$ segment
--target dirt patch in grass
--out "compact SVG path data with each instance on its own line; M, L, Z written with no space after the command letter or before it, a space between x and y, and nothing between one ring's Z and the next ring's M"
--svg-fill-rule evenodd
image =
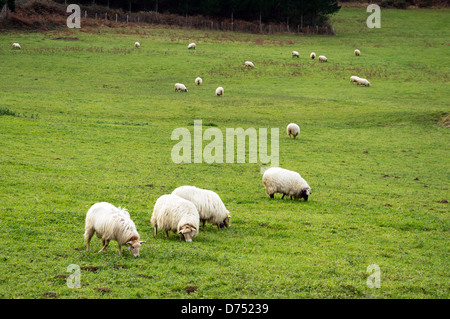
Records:
M95 272L100 268L93 266L83 266L85 267L80 267L81 270L85 270L93 272Z
M439 125L446 128L450 128L450 114L447 114L439 120L438 125Z
M81 40L77 37L58 37L51 40L63 40L70 41L74 41Z

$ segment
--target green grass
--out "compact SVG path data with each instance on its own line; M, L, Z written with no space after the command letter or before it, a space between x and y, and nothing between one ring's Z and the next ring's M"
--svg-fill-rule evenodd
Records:
M437 124L449 111L449 10L381 10L381 29L367 29L365 9L344 8L332 19L337 36L258 35L153 27L130 29L88 28L30 33L12 32L0 34L0 298L48 298L54 292L57 298L449 298L449 205L440 201L449 200L449 130ZM260 172L261 163L227 164L174 164L171 159L173 129L184 126L193 132L193 120L203 120L204 130L213 126L225 133L226 128L279 128L280 166L300 173L314 190L309 201L271 200L265 195ZM174 233L167 240L161 233L154 239L149 219L156 198L184 184L216 190L232 214L232 227L219 232L211 224L190 243L180 242ZM106 253L98 254L102 243L94 236L88 253L83 239L85 214L92 204L103 200L128 209L144 241L140 258L135 259L127 250L120 259L115 241ZM99 267L96 272L81 270L81 289L69 289L63 276L70 264ZM381 270L381 289L367 288L367 266L377 263ZM284 135L289 122L297 122L302 130L297 142ZM372 87L358 87L349 83L351 74L368 78ZM328 64L308 59L311 51L328 56ZM174 92L174 82L187 84L188 94ZM250 71L241 67L246 60L254 61L256 68ZM218 85L226 89L223 98L213 95ZM79 41L52 40L60 36L79 37ZM186 50L188 42L197 42L196 51ZM194 86L195 77L202 76L204 85ZM300 59L290 58L291 50L300 51ZM11 50L12 42L20 42L22 50ZM186 286L197 286L195 293L187 294ZM352 55L355 48L362 50L360 58ZM140 49L133 49L135 40L141 43Z

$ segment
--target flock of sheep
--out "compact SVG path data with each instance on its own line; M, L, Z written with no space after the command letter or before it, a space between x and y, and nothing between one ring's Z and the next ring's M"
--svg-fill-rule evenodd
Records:
M205 221L217 226L218 230L224 227L230 227L230 214L218 194L210 190L202 189L192 186L182 186L177 188L170 194L163 195L158 198L154 206L150 221L156 237L158 229L165 231L165 236L169 237L169 230L179 234L180 239L189 242L198 235L200 223L205 230ZM122 246L126 245L135 258L139 256L140 246L146 241L141 241L135 225L126 209L104 202L100 202L91 206L86 215L84 237L87 243L86 249L90 250L90 241L95 233L102 241L102 248L99 252L106 251L110 241L118 241L119 255L122 256ZM270 167L263 175L262 180L266 194L273 199L275 193L283 194L282 199L286 196L296 200L303 198L306 202L311 192L311 188L305 180L296 172L277 167ZM300 133L300 127L294 123L289 123L285 131L289 137L293 136L294 140ZM359 85L370 86L370 81L353 75L349 80ZM181 83L175 83L175 91L189 92L186 86ZM224 87L218 87L215 95L220 96L224 94ZM251 61L245 61L244 66L251 68L255 67ZM317 59L321 62L327 62L327 58L321 54ZM199 76L195 80L195 85L201 85L203 81ZM20 43L13 43L13 49L21 49ZM190 43L187 49L196 49L196 43ZM298 51L292 51L292 57L300 58ZM357 48L354 52L355 56L360 56L360 52ZM316 54L312 51L310 58L315 60ZM135 48L140 48L140 43L135 41Z

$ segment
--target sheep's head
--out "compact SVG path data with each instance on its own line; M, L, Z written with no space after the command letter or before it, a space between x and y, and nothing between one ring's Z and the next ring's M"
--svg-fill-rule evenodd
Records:
M299 198L303 198L306 202L308 199L308 197L311 193L311 189L308 185L308 187L302 188L301 192L300 193Z
M228 213L227 216L219 225L220 228L228 227L227 228L231 226L230 219L231 217Z
M198 231L196 227L192 225L188 224L186 224L179 228L178 234L180 234L180 240L182 235L183 236L186 242L192 242L192 239L197 235Z
M142 244L146 242L144 241L140 241L137 239L133 239L135 240L131 240L126 243L129 251L135 256L133 257L139 257L139 253L141 245Z

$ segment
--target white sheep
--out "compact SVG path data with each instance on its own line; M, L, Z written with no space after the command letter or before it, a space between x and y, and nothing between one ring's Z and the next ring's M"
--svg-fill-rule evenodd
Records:
M175 91L177 91L180 90L178 91L188 92L188 90L184 84L179 83L175 83L175 86L174 84Z
M253 65L255 64L250 61L245 61L244 65L247 67L254 68L255 66Z
M196 44L195 43L191 43L188 45L188 49L195 49L196 48Z
M321 55L318 57L319 62L327 62L327 58L325 56Z
M126 244L135 257L139 257L139 251L142 243L146 241L139 241L140 237L136 229L135 225L126 209L122 208L118 208L109 203L104 202L100 202L91 206L86 215L85 224L85 230L84 237L87 242L87 250L90 250L90 242L94 232L102 241L102 248L99 252L106 251L108 244L112 240L118 241L119 255L122 256L121 246Z
M286 131L290 138L291 134L294 138L295 141L297 135L300 134L300 128L297 124L293 123L291 123L287 125Z
M19 43L13 43L12 47L14 48L12 49L21 49L21 47Z
M224 90L223 87L219 87L215 90L217 91L215 92L217 96L220 96L224 94Z
M310 55L311 60L312 59L315 59L316 55L313 51Z
M292 57L296 57L299 58L299 52L297 51L292 51Z
M355 56L360 56L360 50L356 49L355 50L354 52Z
M195 80L195 84L199 85L202 84L202 79L199 77L198 76Z
M358 78L356 82L357 82L357 86L358 85L370 86L370 82L366 79L362 78Z
M263 175L262 179L265 189L266 194L273 198L275 193L279 193L283 194L282 199L286 195L290 196L291 200L294 196L295 201L296 200L303 197L307 202L308 197L311 193L311 189L307 182L296 172L281 168L277 167L272 167L267 169Z
M165 231L165 236L168 237L168 233L170 230L179 234L181 240L184 238L186 242L191 242L194 237L197 236L199 227L199 220L200 218L197 209L193 203L178 196L170 194L171 195L163 195L156 200L151 218L151 223L154 228L154 235L157 236L157 230L159 228Z
M350 82L358 82L356 81L360 78L357 76L351 76L350 78Z
M139 48L140 47L140 43L139 42L135 42L135 48Z
M202 230L205 230L205 222L217 225L218 231L225 226L230 228L230 213L226 208L218 194L211 190L201 189L194 186L180 186L173 191L172 193L192 202L196 207L198 211L202 225Z

